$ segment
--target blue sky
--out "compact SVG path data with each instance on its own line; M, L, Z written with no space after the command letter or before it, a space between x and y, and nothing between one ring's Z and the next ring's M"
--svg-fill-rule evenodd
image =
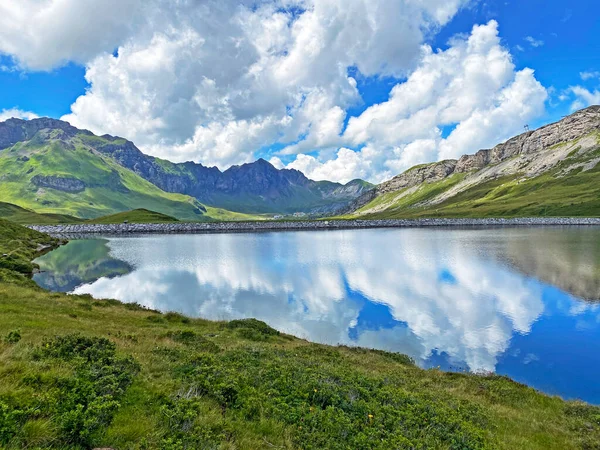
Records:
M269 9L268 2L246 10L243 1L227 10L186 11L190 19L182 22L181 11L166 11L159 2L156 11L172 27L161 30L151 18L137 18L129 25L109 11L102 21L103 6L115 1L99 2L96 10L73 2L80 11L69 12L53 1L47 12L9 0L0 27L13 26L0 34L0 110L15 110L64 119L95 132L115 134L131 139L146 152L177 161L192 160L222 167L263 157L280 167L287 166L302 170L313 178L345 181L358 176L378 182L417 163L469 153L519 132L526 123L533 128L554 120L600 98L600 20L600 3L590 0L567 3L551 0L504 1L450 0L448 11L432 6L414 27L406 18L422 11L397 0L351 1L337 8L335 0L310 0L314 7ZM446 75L438 97L450 95L446 88L467 74L459 66L474 56L488 61L500 50L507 52L494 85L493 75L480 90L481 102L462 106L460 98L470 96L468 84L439 104L438 118L430 122L418 119L436 100L417 111L405 98L410 92L408 80L418 87L416 69L432 70L420 55L422 45L430 45L435 53L465 50L454 58L457 68ZM456 129L475 125L476 113L487 115L504 114L479 140L467 141ZM473 55L464 49L476 25L487 26L488 53ZM521 116L510 121L504 91L512 86L521 93L528 89L533 93L522 96L523 105L532 104L530 109L517 108ZM304 53L299 43L302 35L324 40L319 55ZM361 16L371 9L378 30L362 30ZM394 120L377 115L379 103L384 111L404 109ZM446 120L441 103L465 110ZM210 32L213 23L233 17L232 26ZM527 68L536 71L523 76L529 84L519 91L518 73ZM67 29L76 12L86 27ZM121 6L134 12L140 0L125 0ZM393 87L406 83L406 91L390 97ZM30 16L38 28L17 21ZM339 13L339 22L318 20ZM423 128L414 134L397 132L415 127ZM284 27L272 33L272 22ZM94 29L95 16L104 28ZM15 39L15 29L25 37ZM356 86L347 86L348 76Z

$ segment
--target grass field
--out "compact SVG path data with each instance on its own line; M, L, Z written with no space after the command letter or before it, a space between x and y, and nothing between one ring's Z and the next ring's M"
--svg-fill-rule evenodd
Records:
M0 447L10 449L32 448L75 449L110 447L117 449L260 449L269 448L300 449L403 449L421 448L444 449L594 449L600 441L600 408L547 396L503 377L461 374L419 369L406 356L378 351L316 345L278 332L256 320L218 322L190 319L174 313L163 314L110 300L97 301L89 297L45 292L26 277L40 244L57 245L59 241L0 219L0 254L6 253L0 269Z
M122 223L126 221L130 223L165 223L178 222L178 219L170 216L145 209L137 209L133 210L106 216L86 221L86 223L101 224L113 224Z
M57 214L40 214L30 210L8 203L0 202L0 218L23 224L49 225L71 223L78 223L84 220L72 216Z

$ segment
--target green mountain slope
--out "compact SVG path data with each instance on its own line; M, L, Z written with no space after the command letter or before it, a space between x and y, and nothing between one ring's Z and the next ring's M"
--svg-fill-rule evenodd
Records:
M133 143L122 138L107 135L97 136L87 130L80 130L63 121L47 118L29 120L11 119L0 123L0 170L6 171L0 178L0 199L35 209L72 214L87 218L137 208L145 208L186 220L247 220L253 218L247 214L310 212L323 215L339 209L371 188L370 184L361 180L354 180L346 184L310 180L297 170L278 169L263 159L239 166L233 166L222 172L217 167L206 167L195 162L174 163L144 154ZM240 213L229 214L229 210Z
M57 214L40 214L28 209L26 209L10 203L0 202L0 217L17 223L26 224L46 225L72 223L80 223L82 220L72 216Z
M28 139L0 151L0 200L42 213L50 213L92 218L134 209L143 208L185 220L212 220L211 216L200 202L186 195L165 192L96 150L89 144L90 136L78 131L74 132L57 129L43 129ZM214 214L230 218L226 212L212 210Z
M100 224L113 224L122 223L126 221L132 223L165 223L176 222L179 220L170 216L145 209L137 209L135 210L123 212L100 217L95 219L88 220L87 223Z
M490 150L481 150L477 154L464 156L458 160L450 160L416 166L373 190L356 201L353 205L351 217L372 218L465 217L585 216L590 217L600 216L600 112L600 107L596 106L578 112L557 123L520 135Z

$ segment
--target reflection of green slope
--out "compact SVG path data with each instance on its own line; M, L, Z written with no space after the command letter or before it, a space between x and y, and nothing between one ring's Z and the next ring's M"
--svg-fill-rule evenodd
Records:
M529 232L526 239L509 239L502 258L508 261L511 265L527 275L532 276L580 298L591 301L600 301L600 231L592 228L580 229L577 233L569 232L559 228L540 229L534 234Z
M122 261L110 257L107 241L98 239L92 240L75 240L39 258L35 261L40 267L41 272L34 276L35 281L43 287L51 290L67 292L82 284L92 282L103 277L114 277L129 273L133 269L130 265Z

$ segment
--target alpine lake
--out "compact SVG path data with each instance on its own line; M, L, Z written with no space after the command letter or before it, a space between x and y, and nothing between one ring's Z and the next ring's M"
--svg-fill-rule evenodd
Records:
M163 311L171 311L212 320L256 318L281 331L316 342L373 348L408 354L420 367L453 371L496 372L552 395L600 404L600 228L571 226L567 227L429 228L205 234L142 235L71 238L69 243L37 259L41 272L33 277L39 285L50 290L92 295L96 299L112 298Z

